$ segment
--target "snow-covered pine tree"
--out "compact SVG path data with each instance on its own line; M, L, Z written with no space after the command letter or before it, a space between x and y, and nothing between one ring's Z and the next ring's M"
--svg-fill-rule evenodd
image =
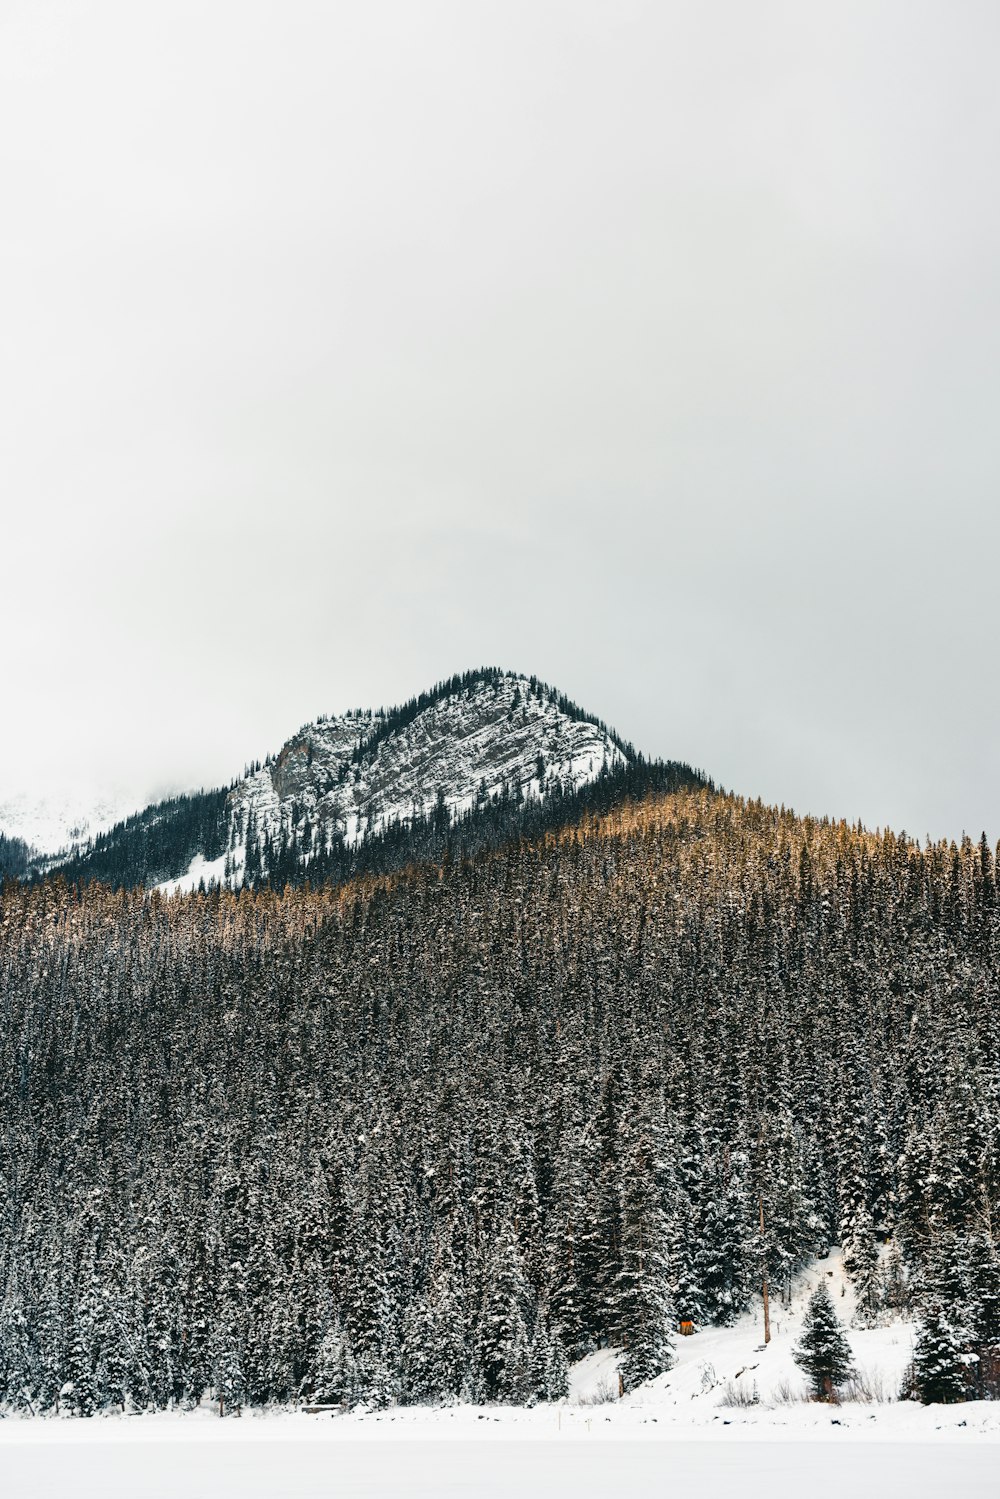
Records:
M246 1384L240 1352L234 1341L227 1339L218 1339L213 1362L213 1383L220 1416L240 1414L246 1400Z
M537 1320L531 1346L530 1376L533 1398L545 1401L553 1401L565 1398L569 1390L569 1374L565 1355L558 1336L550 1333L544 1318L540 1315Z
M485 1294L480 1324L479 1355L483 1393L487 1400L509 1401L524 1397L529 1390L529 1344L526 1324L531 1315L531 1291L524 1274L519 1248L511 1220L506 1217L500 1224L485 1267Z
M924 1315L919 1325L915 1341L911 1380L912 1393L924 1404L947 1404L964 1400L968 1394L967 1374L968 1358L963 1352L956 1332L939 1309L931 1308Z
M396 1207L395 1161L391 1159L384 1135L373 1130L365 1140L360 1163L359 1193L347 1230L344 1256L347 1269L343 1298L343 1321L350 1338L362 1399L380 1408L397 1399L398 1342L403 1328L398 1279L399 1216Z
M939 1228L932 1233L924 1248L917 1277L916 1296L918 1307L924 1311L939 1309L963 1346L972 1340L973 1310L971 1289L970 1242L964 1233Z
M440 1403L445 1395L444 1383L436 1355L437 1330L434 1312L425 1295L419 1294L411 1302L404 1317L400 1351L400 1377L402 1398L406 1403L422 1405L435 1405Z
M837 1389L854 1371L853 1357L845 1331L837 1315L825 1280L821 1280L808 1303L801 1337L792 1354L795 1361L807 1376L813 1398L820 1400L832 1400Z
M439 1400L453 1401L460 1394L469 1369L466 1327L459 1295L459 1281L449 1227L446 1222L438 1228L435 1238L428 1293L433 1314L433 1332L430 1350Z
M761 1272L765 1266L773 1295L789 1285L794 1270L820 1247L819 1219L810 1193L801 1136L787 1102L792 1085L786 1078L778 1086L781 1097L759 1121L755 1151L757 1184L752 1200L757 1204L763 1199L765 1214L764 1236L756 1235L756 1248L759 1261L758 1286Z
M67 1379L60 1392L60 1409L78 1416L90 1416L94 1414L98 1401L84 1324L76 1319L66 1353L66 1367Z
M977 1361L971 1371L979 1398L1000 1398L1000 1256L992 1239L984 1232L972 1236L969 1245L970 1328L972 1336L972 1350L977 1356Z
M662 1203L659 1175L658 1131L650 1109L630 1123L630 1140L623 1155L621 1191L621 1267L618 1276L615 1317L624 1348L620 1369L626 1391L664 1372L672 1365L674 1309L669 1276L668 1249L668 1226Z
M882 1314L883 1290L879 1264L879 1253L870 1214L864 1203L854 1211L850 1274L855 1295L855 1320L860 1327L874 1327ZM845 1253L845 1268L848 1263Z
M567 1350L573 1358L581 1358L592 1345L588 1301L586 1240L589 1222L584 1179L585 1149L580 1128L574 1125L565 1131L554 1165L545 1247L546 1284L552 1319Z
M912 1304L912 1288L900 1248L898 1240L894 1237L888 1245L881 1268L882 1298L885 1306L897 1314L907 1312Z
M315 1370L311 1383L312 1398L317 1404L343 1405L351 1408L359 1400L358 1376L356 1366L348 1337L339 1324L335 1323L327 1329L321 1340Z

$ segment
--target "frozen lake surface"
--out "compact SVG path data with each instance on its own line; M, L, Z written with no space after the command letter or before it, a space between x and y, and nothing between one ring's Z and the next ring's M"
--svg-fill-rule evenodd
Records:
M83 1435L62 1425L50 1437L35 1422L25 1431L0 1430L0 1492L8 1499L307 1499L331 1496L476 1496L480 1499L572 1499L689 1494L696 1499L767 1496L771 1499L914 1499L949 1494L966 1499L995 1499L1000 1490L1000 1445L970 1436L967 1441L890 1440L770 1437L761 1432L631 1439L567 1436L555 1439L400 1437L338 1438L331 1429L296 1435L235 1434L237 1423L220 1424L213 1434L196 1424L138 1437L114 1423L101 1423Z

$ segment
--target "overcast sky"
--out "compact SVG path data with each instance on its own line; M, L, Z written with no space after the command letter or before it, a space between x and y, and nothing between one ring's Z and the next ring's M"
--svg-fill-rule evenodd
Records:
M456 670L486 662L539 673L652 754L689 759L740 792L924 834L1000 833L997 562L1000 551L1000 88L1000 8L991 0L789 0L339 3L0 1L0 592L3 628L0 792L38 791L71 772L146 789L227 780L319 712L402 699Z

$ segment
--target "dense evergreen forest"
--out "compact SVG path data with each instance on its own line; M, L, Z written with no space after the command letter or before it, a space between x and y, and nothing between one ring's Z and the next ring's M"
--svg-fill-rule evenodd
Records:
M594 780L569 793L556 784L541 798L523 798L507 792L452 819L442 801L428 816L416 815L351 843L302 815L294 804L274 836L239 817L231 828L227 789L194 792L157 803L119 823L58 864L58 873L70 884L97 882L118 889L155 885L183 872L197 852L210 861L226 853L230 837L247 846L241 878L246 885L282 890L285 886L347 881L360 875L391 873L414 863L452 861L501 847L521 837L535 837L649 792L676 790L711 784L698 772L679 762L647 761L637 755L626 764L604 769ZM29 869L26 847L19 845L24 857L11 856L7 870L0 862L0 873L23 874ZM0 861L5 848L0 834Z
M729 1321L756 1296L765 1268L776 1294L807 1258L841 1242L864 1319L912 1306L930 1327L942 1314L961 1351L964 1393L996 1394L1000 1335L1000 914L994 853L985 842L925 847L724 797L706 788L655 794L500 847L335 886L176 897L54 881L3 886L0 928L0 1401L26 1411L161 1407L213 1394L229 1407L274 1401L528 1401L564 1392L567 1362L604 1343L621 1347L627 1388L666 1368L677 1319Z

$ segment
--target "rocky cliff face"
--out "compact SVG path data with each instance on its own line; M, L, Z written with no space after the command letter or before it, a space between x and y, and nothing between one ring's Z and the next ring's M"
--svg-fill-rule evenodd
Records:
M336 837L349 844L440 808L452 819L483 803L505 796L520 800L544 797L557 787L570 792L626 760L626 752L607 729L582 715L551 689L523 676L490 672L430 695L423 707L397 712L320 719L303 727L270 762L239 783L230 796L232 864L240 865L248 836Z

